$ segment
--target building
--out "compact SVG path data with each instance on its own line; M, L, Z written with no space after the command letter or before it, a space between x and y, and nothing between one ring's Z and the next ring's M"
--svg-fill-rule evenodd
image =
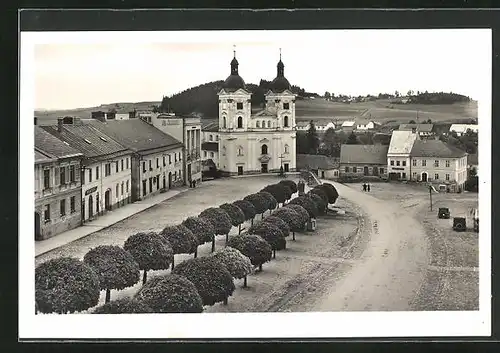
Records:
M219 151L218 142L203 142L202 145L202 156L203 154L202 160L212 160L212 161L217 168L220 168L219 163Z
M356 131L367 131L374 130L375 128L375 123L372 121L361 120L356 122L356 128L355 126Z
M65 231L78 227L82 224L81 207L80 161L83 155L70 146L39 127L35 125L35 151L34 181L35 223L35 240L43 240Z
M440 191L444 191L448 190L454 192L463 190L464 184L467 179L467 153L439 140L415 140L411 150L411 169L410 173L412 181L432 183L438 185Z
M470 130L475 133L478 133L478 125L476 124L452 124L450 127L449 131L450 133L454 132L458 135L456 136L461 136L467 132L469 130Z
M322 179L332 179L334 180L338 179L339 175L340 158L324 156L324 155L297 154L296 169L300 171L306 170L312 172Z
M140 119L102 121L93 119L88 121L98 130L111 137L127 148L132 151L131 164L131 192L132 202L146 198L177 186L184 185L183 172L183 143Z
M236 175L259 173L278 172L282 166L285 172L296 170L296 163L295 97L291 90L291 86L284 74L284 65L280 58L277 67L277 77L271 82L271 88L265 95L265 108L256 114L252 114L251 107L251 92L246 89L244 81L238 72L238 62L235 55L231 62L231 74L225 81L222 88L219 92L219 167L225 174Z
M432 124L400 124L399 127L399 131L409 131L416 130L416 131L421 138L430 137L436 136L433 130L434 125Z
M183 171L184 179L184 183L191 185L191 180L199 184L202 180L202 174L201 125L201 121L199 117L193 116L182 116L169 113L162 113L151 115L151 124L156 128L182 142L184 146Z
M112 109L106 112L104 111L97 111L91 112L91 118L93 119L116 120L126 120L131 119L136 117L135 111L131 111L128 109L118 108L120 109Z
M60 118L57 126L44 126L43 129L83 154L81 170L81 184L82 188L81 209L83 222L92 221L102 214L131 202L131 162L132 152L111 137L92 126L77 119L64 123Z
M358 178L374 177L383 179L387 178L387 155L389 146L379 145L351 145L343 144L341 147L339 177L343 179Z
M202 142L211 142L215 141L215 142L219 141L219 126L218 121L214 121L216 122L211 122L202 126Z
M410 154L414 143L419 137L415 128L412 130L399 130L393 131L387 153L387 162L389 179L394 180L408 180L410 176Z

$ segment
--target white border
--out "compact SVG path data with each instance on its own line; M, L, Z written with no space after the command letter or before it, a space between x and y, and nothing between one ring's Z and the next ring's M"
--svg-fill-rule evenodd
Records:
M213 31L207 32L184 31L174 32L21 32L20 141L20 176L27 176L20 184L19 199L19 339L59 338L64 339L102 338L128 339L133 338L173 338L177 339L198 338L273 338L390 337L489 336L491 332L491 243L490 233L491 198L491 45L484 49L484 62L477 63L478 74L484 76L485 83L478 98L480 134L479 147L481 183L479 199L479 208L482 219L479 241L480 287L480 310L471 312L368 312L296 313L231 313L124 315L34 315L34 282L33 201L34 190L32 173L34 164L33 143L34 87L34 45L45 43L113 43L208 42L238 43L243 41L258 42L273 40L282 40L283 31ZM324 31L294 31L294 41L302 37L310 39L311 33ZM488 38L491 44L491 29L466 29Z

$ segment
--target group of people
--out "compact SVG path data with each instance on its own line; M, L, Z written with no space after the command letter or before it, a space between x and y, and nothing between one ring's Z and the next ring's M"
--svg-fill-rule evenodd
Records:
M370 184L364 183L363 186L363 191L366 192L366 191L370 192Z

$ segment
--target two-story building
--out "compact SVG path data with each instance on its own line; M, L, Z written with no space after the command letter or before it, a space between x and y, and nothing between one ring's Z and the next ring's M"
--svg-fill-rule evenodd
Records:
M84 123L78 119L64 123L60 118L57 126L44 126L43 129L71 146L83 154L81 179L82 189L82 218L84 222L93 220L106 212L131 202L131 162L132 152L108 135L98 130L88 123Z
M432 124L400 124L398 130L401 131L410 131L415 130L418 136L423 139L426 138L431 138L435 136L434 129L434 125Z
M93 119L88 122L101 132L108 135L133 152L131 159L131 192L132 202L146 198L177 186L184 185L183 172L183 146L182 142L156 128L140 119L118 120L97 120Z
M375 177L383 179L387 178L387 155L389 146L383 145L365 145L343 144L341 147L340 160L339 177L342 179Z
M83 155L68 144L58 139L38 126L34 126L35 135L35 157L34 180L35 192L34 196L35 208L35 240L43 240L65 231L81 226L81 206L80 161Z
M419 137L415 128L411 130L399 130L393 131L387 153L387 161L388 175L390 180L408 180L410 177L410 153L414 143Z
M440 191L444 191L448 190L452 192L462 191L467 177L467 153L439 140L416 140L413 145L411 151L411 169L410 173L412 181L423 182L435 184L439 187Z

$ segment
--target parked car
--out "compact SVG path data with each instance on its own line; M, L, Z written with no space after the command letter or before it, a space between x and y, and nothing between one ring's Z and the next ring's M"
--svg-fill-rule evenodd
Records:
M455 217L453 220L453 230L458 231L466 231L466 219L463 217Z
M439 208L438 213L438 218L441 219L449 219L450 217L450 212L448 208Z

